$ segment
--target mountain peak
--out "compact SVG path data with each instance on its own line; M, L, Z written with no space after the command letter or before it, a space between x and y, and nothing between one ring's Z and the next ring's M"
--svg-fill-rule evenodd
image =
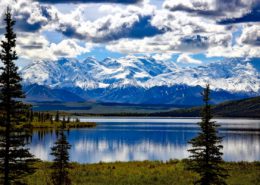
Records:
M76 59L61 58L57 61L36 61L24 68L20 71L26 84L36 84L62 88L64 87L88 89L105 88L113 88L129 86L138 87L147 89L158 86L171 86L181 84L185 84L189 86L203 86L207 83L210 83L213 90L224 90L232 92L254 93L258 93L260 88L260 79L258 71L250 61L239 59L233 59L213 62L204 66L190 67L177 67L175 63L171 61L158 61L151 57L144 57L128 55L128 56L117 59L109 58L99 61L92 57L87 58L81 62Z

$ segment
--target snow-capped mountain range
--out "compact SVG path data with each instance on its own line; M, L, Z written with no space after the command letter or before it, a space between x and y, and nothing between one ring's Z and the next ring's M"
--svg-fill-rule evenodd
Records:
M151 57L144 57L128 56L117 59L109 58L99 61L94 58L88 58L82 61L74 59L62 59L55 61L36 61L20 70L23 79L23 83L28 97L36 101L44 101L55 90L57 95L50 100L59 100L54 98L60 96L56 91L65 91L70 94L70 98L75 95L75 100L82 101L88 100L95 101L125 103L141 103L156 104L160 103L165 104L185 104L196 105L201 103L200 92L202 88L206 83L210 84L213 91L213 102L220 102L225 100L236 99L258 95L260 92L260 74L258 70L252 62L247 60L237 59L226 60L213 62L203 66L191 67L180 67L171 61L158 61ZM66 97L60 101L68 101ZM43 97L41 99L41 92Z

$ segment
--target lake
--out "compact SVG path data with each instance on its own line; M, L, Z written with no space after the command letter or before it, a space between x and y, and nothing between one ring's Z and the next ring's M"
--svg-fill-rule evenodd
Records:
M181 159L189 157L187 150L190 146L187 142L191 139L196 136L199 130L197 123L201 119L193 118L88 118L80 117L81 121L97 122L97 127L89 129L90 128L73 129L66 133L68 140L72 146L70 152L70 160L82 163L96 163L101 161L105 162L124 161L160 160L165 161L171 159ZM217 123L221 126L219 130L219 135L224 137L222 144L224 145L223 154L224 161L260 161L260 120L252 119L216 119ZM32 141L29 147L32 153L37 157L43 160L53 160L49 153L56 139L56 133L48 131L35 131L32 136Z

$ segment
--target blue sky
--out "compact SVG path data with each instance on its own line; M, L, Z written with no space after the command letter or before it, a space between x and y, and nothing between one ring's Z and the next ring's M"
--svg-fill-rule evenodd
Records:
M2 16L6 7L10 6L13 11L14 17L17 22L15 27L17 34L17 48L20 58L18 64L23 66L35 60L48 60L53 61L63 57L83 59L87 57L94 57L101 60L107 57L111 57L116 58L128 55L142 55L154 57L158 60L171 60L179 65L186 66L199 65L213 61L228 58L259 58L260 54L260 0L149 0L29 0L7 0L0 2L0 12ZM2 39L3 29L1 22L0 31L0 36Z

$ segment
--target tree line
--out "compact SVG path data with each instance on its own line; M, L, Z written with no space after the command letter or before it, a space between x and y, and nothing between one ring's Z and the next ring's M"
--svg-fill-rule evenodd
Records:
M28 110L24 113L26 119L23 120L29 120L31 122L35 121L43 123L46 122L50 122L51 124L55 121L56 122L64 121L62 122L68 123L72 122L72 121L76 122L80 122L79 118L76 118L73 120L72 119L70 116L64 116L66 115L61 116L59 111L55 111L57 112L53 115L52 113L46 112L33 111L32 109Z

